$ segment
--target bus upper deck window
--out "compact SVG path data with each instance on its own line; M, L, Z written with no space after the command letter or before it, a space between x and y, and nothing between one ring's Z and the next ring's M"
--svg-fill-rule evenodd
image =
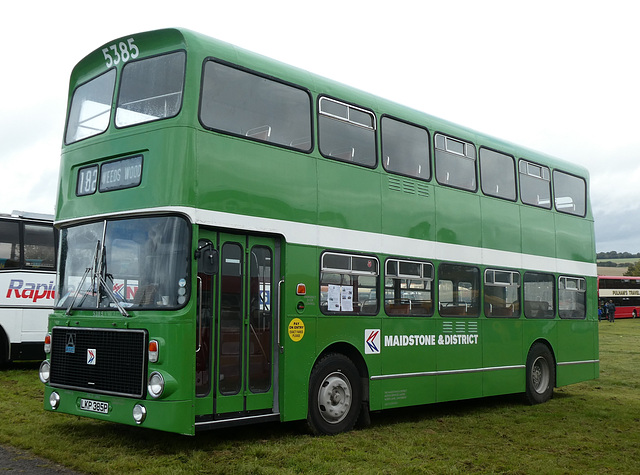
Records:
M424 128L416 126L387 117L382 117L381 122L382 146L383 166L388 171L407 176L429 180L431 176L429 145L429 132Z
M73 94L70 107L65 138L65 143L70 144L85 138L99 134L105 131L109 125L111 106L115 84L116 70L112 69L105 73L77 87Z
M472 143L466 142L440 134L435 134L435 164L436 178L439 184L470 191L477 191L477 186L475 165L476 159L476 148Z
M375 131L375 118L372 112L322 96L319 103L319 141L320 151L323 156L343 161L351 162L373 168L376 164Z
M311 100L308 92L303 89L257 73L241 69L212 60L205 62L200 107L200 120L203 126L209 129L302 151L310 151L312 147Z
M514 159L512 156L501 153L485 148L480 148L479 161L479 165L482 191L486 195L506 199L514 202L516 198L516 187L515 164Z
M529 162L521 159L519 163L520 189L521 199L523 203L543 208L550 209L551 205L550 173L549 168Z
M555 196L555 206L558 211L583 217L586 213L586 184L585 179L555 170L553 172L553 180Z
M165 118L175 117L181 109L185 70L185 52L176 52L159 56L130 62L125 65L123 69L115 121L117 127L123 127Z

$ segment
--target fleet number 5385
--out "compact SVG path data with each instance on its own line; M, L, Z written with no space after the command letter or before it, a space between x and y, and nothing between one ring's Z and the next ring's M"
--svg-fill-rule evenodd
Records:
M139 49L135 43L134 38L130 38L126 40L126 43L122 41L104 48L102 50L105 59L106 67L109 68L114 65L118 65L121 61L124 63L131 59L135 59L139 54Z

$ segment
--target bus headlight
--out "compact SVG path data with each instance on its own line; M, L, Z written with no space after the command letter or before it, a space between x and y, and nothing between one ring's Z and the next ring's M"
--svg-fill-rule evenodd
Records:
M49 382L50 374L50 363L46 360L44 360L41 364L39 370L39 377L42 383L47 383Z
M52 392L49 399L50 405L53 410L56 410L59 405L60 401L60 397L58 393L56 392Z
M157 398L161 396L164 390L165 382L163 376L157 371L152 373L149 377L148 384L148 392L153 398Z
M146 409L143 405L139 404L136 404L133 408L132 414L133 418L136 423L136 424L140 424L145 421L146 415Z

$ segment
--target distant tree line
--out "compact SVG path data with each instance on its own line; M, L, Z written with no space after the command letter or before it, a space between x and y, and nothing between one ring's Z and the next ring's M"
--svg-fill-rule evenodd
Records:
M612 261L598 261L597 263L598 267L627 267L631 264L628 262L617 263Z
M635 259L640 258L640 253L636 253L634 254L627 252L607 251L609 252L601 252L597 253L597 259L623 259L630 258Z
M600 267L626 267L627 271L623 274L626 276L640 276L640 253L635 253L611 251L607 252L601 252L597 253L598 265ZM625 262L621 262L605 261L602 259L628 259L631 261Z

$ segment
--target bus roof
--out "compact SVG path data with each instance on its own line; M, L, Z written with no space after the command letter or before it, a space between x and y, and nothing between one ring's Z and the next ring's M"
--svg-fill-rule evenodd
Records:
M40 213L22 211L18 210L13 210L10 214L6 213L0 213L0 217L5 218L11 218L32 220L47 221L53 221L54 217L53 215Z
M145 56L150 56L178 49L188 49L189 57L199 65L207 58L213 57L299 85L315 93L337 97L371 109L380 116L385 114L424 126L433 131L460 137L488 148L493 148L518 158L541 162L547 165L588 179L588 170L584 167L457 124L380 97L330 79L241 48L220 40L183 28L169 28L128 35L109 42L90 53L75 66L71 76L70 87L74 88L78 85L106 71L105 64L105 55L118 44L127 42L130 38L135 37L136 44L144 44Z

